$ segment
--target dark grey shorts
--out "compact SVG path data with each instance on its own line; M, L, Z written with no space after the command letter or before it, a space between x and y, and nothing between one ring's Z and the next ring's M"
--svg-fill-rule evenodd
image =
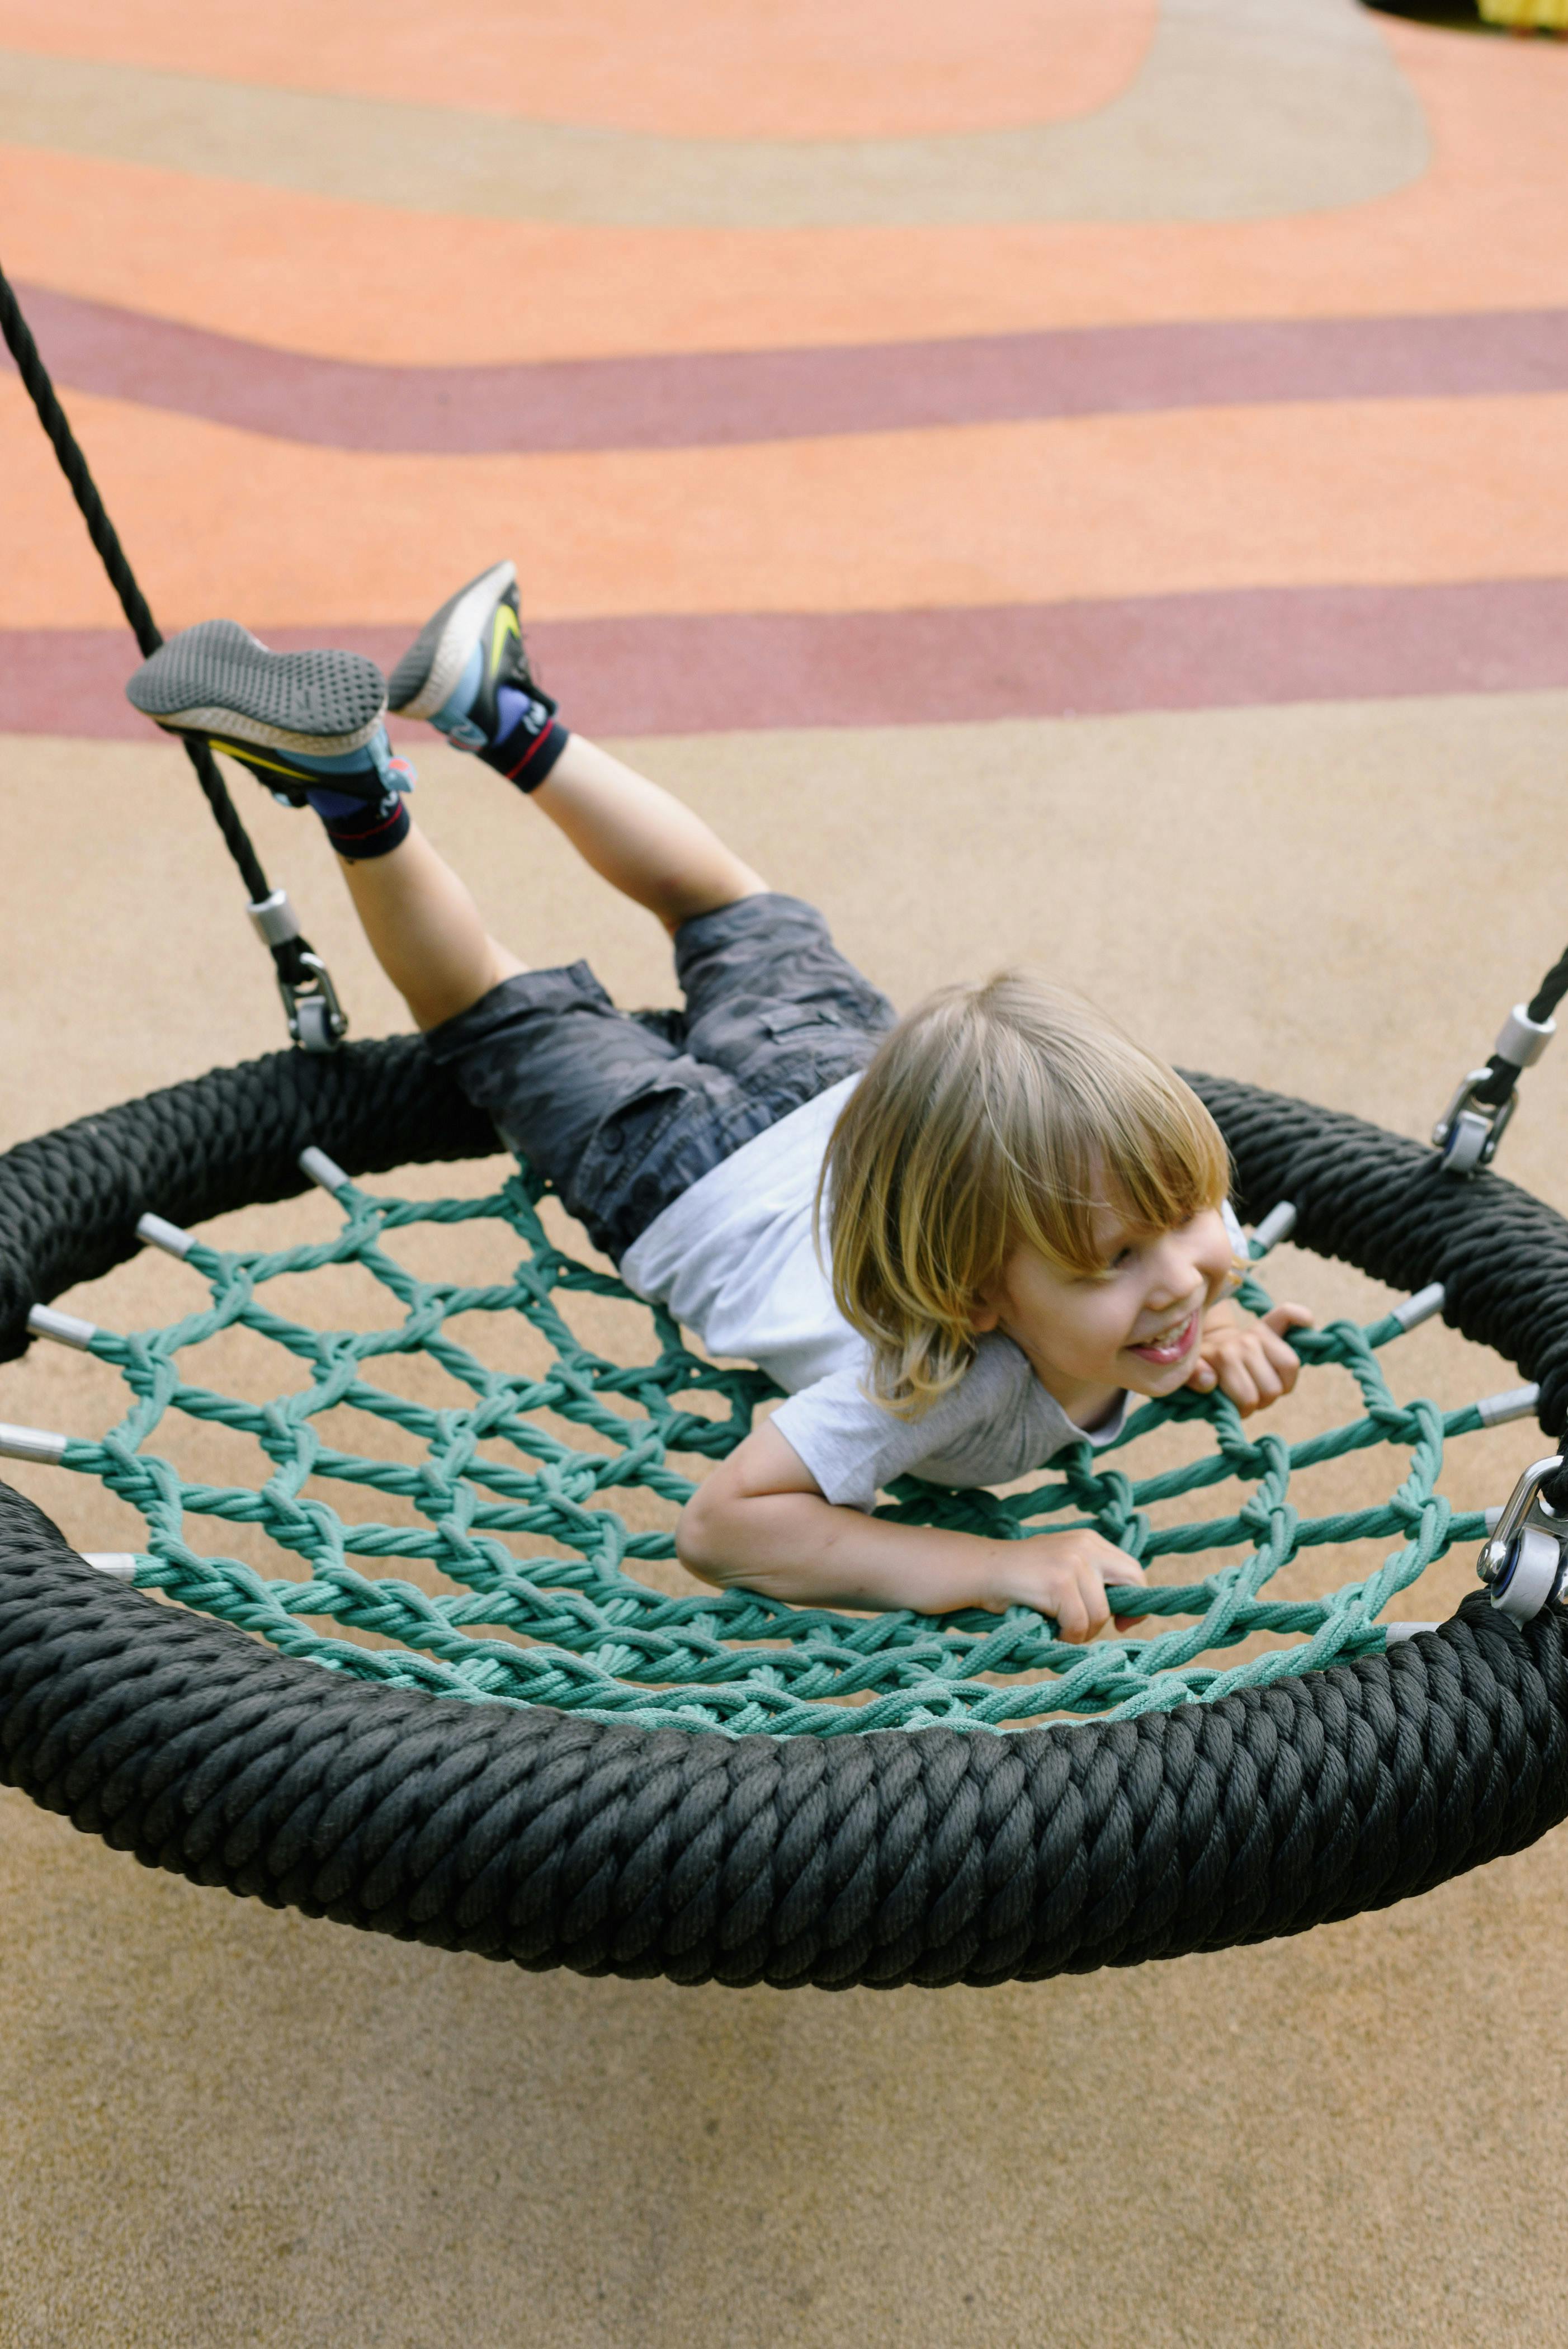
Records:
M742 1144L863 1066L896 1015L890 1004L835 948L820 914L801 900L769 893L749 897L682 925L674 942L684 1009L625 1013L615 1007L586 963L521 974L502 981L474 1006L428 1034L428 1046L509 1143L551 1181L597 1246L617 1260L663 1209Z

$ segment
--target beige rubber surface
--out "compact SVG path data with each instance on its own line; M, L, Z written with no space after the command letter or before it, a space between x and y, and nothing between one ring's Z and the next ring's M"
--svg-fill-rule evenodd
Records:
M1566 2147L1556 1981L1568 1847L1561 1837L1416 1904L1293 1941L1121 1974L981 1992L738 1993L521 1975L278 1915L145 1872L12 1794L0 1802L0 1961L5 1970L0 2335L9 2349L97 2344L1099 2344L1534 2343L1563 2327L1555 2178ZM1167 1050L1417 1129L1563 914L1554 858L1568 696L926 731L706 740L635 746L773 874L829 905L843 941L898 995L1009 953L1077 974ZM275 1022L216 846L172 750L13 740L6 787L34 869L62 885L10 901L3 952L11 1131L34 1128L233 1053L272 1047ZM586 947L625 1000L666 991L660 938L576 874L546 825L470 765L438 750L423 762L424 815L521 951L548 959ZM366 1031L393 1025L394 1005L364 967L313 829L249 796L262 847L294 886ZM109 1384L77 1358L45 1348L0 1373L5 1417L103 1425ZM1457 1402L1511 1381L1504 1367L1433 1325L1392 1357L1398 1392ZM1563 1071L1548 1060L1509 1148L1512 1174L1564 1205ZM129 1522L83 1479L17 1472L82 1547L119 1547ZM1537 1441L1527 1424L1454 1446L1447 1488L1464 1505L1501 1490ZM152 1257L100 1285L127 1317L174 1309L180 1268ZM1290 1285L1322 1308L1368 1306L1366 1285L1299 1259ZM1409 1615L1446 1613L1467 1581L1459 1556L1408 1597ZM79 813L90 802L100 828L84 856Z
M628 676L659 615L913 615L1114 604L1130 628L1222 588L1270 700L1270 636L1312 607L1282 591L1366 588L1367 700L1181 709L953 725L799 730L663 737L629 745L780 885L820 901L846 948L898 999L1017 957L1078 983L1168 1054L1420 1132L1563 942L1568 672L1552 598L1568 574L1563 476L1566 53L1553 45L1444 36L1328 0L683 0L665 9L490 0L291 0L269 11L0 0L0 255L29 285L77 302L47 352L163 624L228 612L263 633L413 628L462 577L514 553L531 620L603 619ZM739 1993L521 1974L309 1922L147 1872L12 1792L0 1792L0 2349L1537 2349L1568 2336L1561 2230L1568 2099L1560 1993L1568 1837L1396 1910L1261 1949L989 1992ZM14 378L0 383L0 1144L283 1040L267 968L179 749L101 709L115 609ZM298 357L384 368L816 349L1068 328L1388 320L1528 312L1490 391L1347 378L1342 395L970 422L676 449L476 455L426 440L374 450L211 420L201 369ZM668 999L668 951L498 781L423 736L417 812L529 960L591 959L623 1002ZM368 1036L404 1023L359 943L320 833L235 779L246 819ZM1401 699L1414 592L1459 587L1536 616L1471 694ZM0 1371L0 1419L97 1433L118 1411L103 1366L40 1347ZM1456 1404L1515 1382L1513 1368L1428 1324L1387 1357L1397 1392ZM1567 1208L1568 1054L1534 1073L1505 1171ZM20 1467L14 1475L85 1549L130 1545L135 1520L85 1479ZM1443 1488L1464 1508L1500 1497L1541 1442L1529 1422L1452 1447ZM178 1311L191 1275L149 1257L67 1302L129 1328ZM1375 1309L1369 1283L1286 1255L1273 1278L1326 1314ZM1316 1507L1386 1496L1393 1464L1365 1454L1309 1490ZM1442 1617L1470 1584L1459 1551L1395 1610ZM332 1210L316 1195L232 1230L325 1233ZM1304 1589L1367 1570L1361 1551L1298 1567ZM1295 1398L1281 1424L1346 1416L1334 1388ZM181 1463L228 1473L236 1454L207 1430ZM1080 709L1123 676L1103 635Z

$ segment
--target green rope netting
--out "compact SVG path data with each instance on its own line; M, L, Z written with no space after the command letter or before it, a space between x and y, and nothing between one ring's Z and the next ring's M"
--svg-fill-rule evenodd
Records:
M1250 1438L1227 1399L1188 1394L1131 1413L1118 1453L1171 1420L1208 1423L1212 1450L1139 1481L1086 1443L1026 1493L954 1493L903 1479L879 1515L1014 1538L1087 1523L1143 1563L1240 1549L1204 1578L1125 1591L1118 1610L1162 1626L1069 1647L1032 1610L866 1617L789 1606L741 1592L673 1597L636 1578L637 1563L674 1557L670 1531L629 1531L614 1501L637 1486L678 1506L693 1488L669 1454L724 1455L749 1431L754 1405L776 1391L758 1371L715 1366L687 1351L671 1318L553 1245L537 1212L542 1188L525 1170L483 1198L408 1202L347 1185L335 1195L346 1220L331 1241L265 1254L193 1246L186 1261L211 1285L211 1304L168 1327L125 1337L98 1329L90 1350L121 1372L134 1397L125 1419L99 1442L71 1441L63 1464L99 1479L141 1514L149 1536L130 1571L137 1586L259 1634L281 1651L363 1679L474 1700L551 1706L643 1726L822 1735L938 1724L992 1731L1066 1713L1126 1718L1382 1651L1381 1610L1452 1545L1482 1537L1480 1515L1456 1515L1437 1489L1445 1440L1484 1423L1475 1405L1443 1414L1431 1402L1395 1402L1376 1357L1403 1326L1391 1313L1366 1327L1344 1320L1295 1340L1306 1362L1343 1366L1360 1391L1362 1416L1294 1445L1267 1432ZM514 1274L496 1286L465 1287L416 1278L387 1244L399 1230L483 1219L508 1226L523 1246ZM379 1330L320 1330L268 1308L267 1289L278 1278L352 1263L365 1268L396 1309ZM181 1356L236 1325L284 1350L305 1382L266 1405L238 1401L187 1379ZM170 1411L249 1433L274 1464L260 1489L191 1482L150 1445ZM1377 1444L1408 1454L1408 1472L1387 1502L1339 1515L1301 1516L1289 1497L1291 1474ZM650 1359L625 1368L581 1344L557 1301L574 1291L629 1299L651 1323ZM1398 1543L1375 1572L1322 1597L1286 1600L1269 1588L1303 1548L1372 1537ZM469 1313L521 1317L547 1340L552 1361L543 1377L487 1368L448 1326ZM256 1526L304 1563L301 1576L276 1578L190 1545L191 1518ZM360 1455L325 1440L318 1422L345 1404L404 1432L424 1448L417 1464ZM467 1393L460 1408L430 1408L377 1382L376 1364L419 1352L434 1359ZM1251 1488L1230 1515L1157 1526L1150 1508L1233 1478ZM321 1493L335 1483L411 1504L412 1525L343 1516ZM384 1569L424 1559L451 1588L437 1596ZM1229 1665L1210 1660L1262 1632L1277 1642ZM396 1645L372 1646L334 1636L334 1627L379 1634ZM547 1430L542 1413L581 1431L581 1445ZM1269 1300L1253 1280L1242 1301L1260 1312ZM542 1538L566 1555L530 1553Z

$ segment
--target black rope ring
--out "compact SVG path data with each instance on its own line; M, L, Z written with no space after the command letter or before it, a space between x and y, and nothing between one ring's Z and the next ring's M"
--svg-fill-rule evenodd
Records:
M1568 1813L1568 1679L1559 1608L1520 1628L1472 1597L1450 1623L1372 1659L1143 1719L995 1735L936 1728L824 1740L645 1730L354 1683L112 1582L80 1562L41 1511L0 1485L0 1777L145 1863L310 1914L541 1970L831 1988L1025 1980L1255 1941L1390 1904L1532 1841ZM148 1208L183 1224L303 1190L296 1154L313 1142L356 1175L491 1152L494 1134L412 1039L315 1058L287 1052L186 1083L15 1147L0 1161L0 1359L23 1350L27 1309L133 1254L135 1220ZM1448 1319L1541 1382L1542 1425L1560 1430L1568 1396L1568 1222L1496 1176L1443 1177L1431 1153L1363 1123L1238 1083L1194 1078L1231 1144L1243 1213L1294 1200L1300 1240L1406 1290L1442 1280Z

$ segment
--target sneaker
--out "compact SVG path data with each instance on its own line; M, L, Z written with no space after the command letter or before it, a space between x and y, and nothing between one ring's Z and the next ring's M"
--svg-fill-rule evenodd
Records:
M397 665L388 682L388 705L397 715L428 720L458 747L475 752L515 781L542 753L541 775L563 746L566 733L553 725L557 704L537 686L529 667L521 633L515 567L509 559L494 565L462 587L434 614Z
M217 620L196 625L168 640L131 678L125 689L132 705L170 733L198 737L245 764L275 796L298 804L324 782L351 800L378 801L402 785L407 774L390 756L382 720L387 700L386 684L374 662L346 651L273 652L233 621Z

